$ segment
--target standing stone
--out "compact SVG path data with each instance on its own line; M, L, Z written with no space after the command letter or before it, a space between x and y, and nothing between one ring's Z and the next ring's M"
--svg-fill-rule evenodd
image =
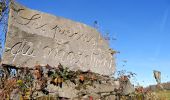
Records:
M115 70L115 61L110 51L108 44L95 29L88 26L84 24L59 17L58 17L24 7L12 1L10 8L8 24L8 30L6 36L5 51L3 54L2 63L7 64L14 65L18 67L34 67L37 63L44 66L44 65L48 64L51 66L57 66L60 62L64 66L72 70L77 70L79 69L85 71L90 70L97 73L105 75L112 75Z

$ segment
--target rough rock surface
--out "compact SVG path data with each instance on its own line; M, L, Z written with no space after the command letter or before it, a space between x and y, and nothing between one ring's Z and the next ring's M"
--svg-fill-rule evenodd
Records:
M112 50L109 48L108 44L95 29L88 26L87 25L51 15L41 12L29 9L20 5L16 3L12 3L10 9L9 17L8 30L6 37L5 50L4 55L3 53L2 63L12 65L19 67L33 67L36 63L43 65L49 64L54 67L60 63L65 66L72 70L76 70L79 69L85 71L90 70L94 72L99 74L108 75L112 74L115 70L115 65L113 56L111 53Z
M84 97L85 98L87 96L91 96L96 99L98 99L105 95L110 94L110 92L113 92L115 88L115 86L110 84L111 83L103 84L99 84L97 83L93 85L95 86L87 86L87 88L85 89L78 90L74 88L76 86L73 84L68 83L69 85L68 85L64 83L63 87L61 88L54 85L50 84L47 86L47 90L49 90L51 96L52 95L58 95L60 97L64 97L73 99L73 100L76 100L74 99L72 98L75 98L79 96L79 95L86 94ZM106 96L109 98L113 96L111 95ZM115 84L114 82L113 84ZM83 94L80 94L81 93Z

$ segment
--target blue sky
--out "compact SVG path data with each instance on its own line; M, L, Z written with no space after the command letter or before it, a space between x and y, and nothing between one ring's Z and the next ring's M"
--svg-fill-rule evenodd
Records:
M131 71L137 73L137 81L140 84L145 86L149 84L154 84L156 83L153 77L152 70L158 70L162 72L162 82L170 81L170 53L169 55L170 47L169 45L170 41L170 1L166 0L16 0L20 3L30 8L42 11L70 19L84 23L88 25L93 26L93 21L98 20L99 30L102 34L110 33L110 36L115 38L118 40L110 40L110 46L114 49L120 51L120 54L116 55L117 70L126 69L124 70ZM127 60L127 63L124 63L123 60Z

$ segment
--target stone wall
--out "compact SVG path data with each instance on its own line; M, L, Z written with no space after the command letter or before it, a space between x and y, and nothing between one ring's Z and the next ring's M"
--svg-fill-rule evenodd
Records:
M20 5L16 3L12 3L10 9L8 25L8 31L6 35L5 51L3 55L2 62L4 64L8 64L13 65L19 67L33 67L37 64L45 65L48 64L52 66L56 66L60 63L71 70L75 70L79 69L85 71L90 70L97 73L105 75L109 75L113 73L115 69L115 63L113 56L109 47L107 43L95 29L88 26L87 25L51 15L41 12L29 9Z

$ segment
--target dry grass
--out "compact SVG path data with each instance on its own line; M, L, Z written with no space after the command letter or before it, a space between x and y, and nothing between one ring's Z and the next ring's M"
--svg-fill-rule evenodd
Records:
M160 100L170 100L170 90L163 90L165 91L160 91L156 92L156 95L160 98L162 99Z

